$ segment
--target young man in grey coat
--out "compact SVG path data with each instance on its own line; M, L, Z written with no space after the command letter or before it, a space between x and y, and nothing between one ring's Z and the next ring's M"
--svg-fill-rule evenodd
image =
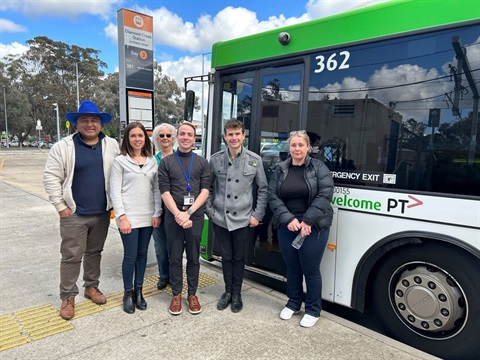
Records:
M241 290L244 274L245 261L244 256L250 228L256 227L262 220L265 213L268 200L268 184L260 156L244 148L243 144L245 133L243 123L237 120L228 120L224 127L224 138L228 148L211 155L210 164L212 179L212 185L206 209L212 223L216 241L219 243L222 257L222 266L225 285L225 290L217 304L217 310L225 310L230 302L232 312L239 312L243 306L241 295ZM255 189L257 193L256 203L253 202Z

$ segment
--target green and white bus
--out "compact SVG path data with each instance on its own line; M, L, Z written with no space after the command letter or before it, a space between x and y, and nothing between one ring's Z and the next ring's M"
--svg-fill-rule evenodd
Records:
M232 117L244 122L246 130L245 147L260 154L268 177L277 163L288 156L287 136L291 130L306 129L313 143L311 155L324 161L330 169L335 182L334 219L321 267L324 300L361 311L370 309L389 335L416 348L447 359L480 359L480 148L479 135L480 49L480 4L478 0L396 0L279 29L214 44L211 56L211 70L208 77L208 104L205 149L207 158L222 147L223 124ZM262 225L252 233L247 252L248 270L283 281L286 273L274 230L270 225L271 213L267 212ZM207 226L202 244L203 257L208 260L220 260L213 233Z

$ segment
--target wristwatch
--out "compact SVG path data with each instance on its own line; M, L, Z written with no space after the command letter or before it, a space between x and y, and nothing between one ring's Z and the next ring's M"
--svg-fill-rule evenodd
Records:
M191 215L189 216L193 215L193 212L190 208L186 210L187 214Z

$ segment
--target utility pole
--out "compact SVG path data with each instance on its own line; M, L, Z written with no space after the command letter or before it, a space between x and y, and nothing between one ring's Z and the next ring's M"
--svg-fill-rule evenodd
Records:
M6 140L6 146L8 149L9 145L9 141L8 126L7 115L6 98L6 88L4 84L3 88L4 98L4 108L5 122Z
M61 137L60 131L59 120L59 110L57 102L52 105L55 107L56 112L56 116L57 134L57 141L60 141Z
M79 103L79 79L78 66L78 62L76 62L76 85L77 105L77 109L78 109L80 104Z

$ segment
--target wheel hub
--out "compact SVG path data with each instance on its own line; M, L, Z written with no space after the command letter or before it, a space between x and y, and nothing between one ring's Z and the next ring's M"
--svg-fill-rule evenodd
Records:
M397 312L402 319L410 326L428 332L447 332L458 326L458 321L465 318L465 308L462 293L456 282L445 272L438 268L422 264L414 265L410 265L406 268L399 269L396 274L398 275L394 290L392 295Z

